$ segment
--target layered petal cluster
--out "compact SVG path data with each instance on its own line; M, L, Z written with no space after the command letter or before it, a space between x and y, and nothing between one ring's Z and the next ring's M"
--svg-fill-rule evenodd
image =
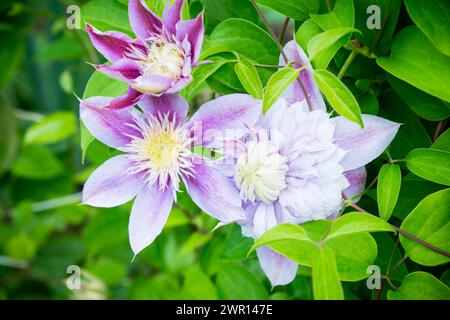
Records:
M131 246L135 255L150 244L161 232L170 212L181 182L184 183L192 199L203 211L225 223L241 220L245 218L239 194L231 181L213 166L210 160L192 152L192 146L201 146L209 142L202 135L203 131L198 128L207 128L211 130L242 129L255 123L260 115L261 103L247 95L239 94L224 96L204 104L191 119L186 119L188 104L183 98L175 94L166 94L159 97L146 95L138 104L140 110L133 108L117 110L105 108L113 99L106 97L94 97L81 102L80 107L80 117L87 129L100 141L112 148L124 152L109 159L91 174L83 189L83 203L97 207L111 207L120 205L135 198L129 222L129 237Z
M116 31L101 32L88 24L87 31L94 46L111 64L96 65L95 68L111 77L129 83L128 91L125 95L109 101L107 107L118 109L132 106L138 102L145 94L158 96L164 93L176 93L186 86L191 80L191 70L197 63L202 44L204 31L203 20L203 13L199 14L197 18L190 20L182 20L180 15L185 0L175 0L172 6L166 6L162 20L146 6L144 0L129 0L129 20L137 39L133 39L127 35Z
M298 224L313 220L331 218L337 215L343 204L343 193L348 197L354 197L363 191L366 177L365 165L380 155L393 139L399 127L397 123L372 115L363 115L364 129L343 117L332 118L326 111L324 102L312 78L310 71L304 70L300 75L314 108L310 111L300 87L294 82L283 95L256 124L242 137L236 141L226 141L221 150L225 155L222 171L229 176L239 191L247 219L240 222L244 236L256 238L277 224L284 223ZM273 286L287 284L295 278L297 267L296 263L266 247L256 249L260 264ZM307 63L306 57L297 44L290 42L285 49L288 55L296 61Z

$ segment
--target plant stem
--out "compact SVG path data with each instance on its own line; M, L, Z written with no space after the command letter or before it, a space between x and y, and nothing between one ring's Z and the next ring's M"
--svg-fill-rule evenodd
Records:
M407 232L392 224L389 225L399 233L412 240L442 255L450 258L450 253L442 249L438 248L431 244ZM346 200L350 200L350 201L349 205L355 209L360 212L367 213L369 213L368 212L354 203L344 194L342 194L344 199Z
M77 193L75 194L69 195L57 198L39 202L32 204L31 208L35 212L45 211L73 204L77 204L81 202L82 198L82 197L81 193Z
M343 79L342 78L350 65L352 62L356 57L359 53L358 51L352 50L350 54L344 63L344 64L339 72L337 76L339 79Z
M290 19L289 17L286 17L281 30L278 40L281 43L283 43L284 38Z
M38 122L44 119L45 117L45 115L35 112L28 111L20 109L14 109L13 113L16 118L23 120L34 122Z
M275 33L266 19L263 13L259 7L256 3L255 0L251 0L252 4L257 12L261 20L266 27L272 37L280 52L286 64L290 63L289 62L287 57ZM309 110L312 111L312 105L306 89L301 81L298 76L298 78L296 79L300 86L308 106Z
M439 121L434 134L433 137L433 142L436 141L439 136L441 131L443 127L443 120Z

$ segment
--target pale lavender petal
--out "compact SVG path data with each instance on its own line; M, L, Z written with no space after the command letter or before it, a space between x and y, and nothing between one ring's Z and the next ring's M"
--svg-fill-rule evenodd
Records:
M112 31L102 32L96 29L89 24L86 24L86 29L93 45L101 54L111 62L115 62L125 57L126 53L130 52L131 44L136 46L139 44L127 35L116 31Z
M266 275L270 281L273 288L274 287L280 285L284 285L288 284L294 280L297 272L298 265L294 262L288 258L278 253L267 247L261 247L256 250L260 265Z
M131 247L135 255L152 243L155 238L160 234L167 220L173 204L173 190L169 188L161 190L156 183L151 186L146 186L137 196L133 205L129 221L129 239Z
M154 35L160 35L162 27L162 23L161 19L148 8L143 0L129 0L128 9L128 13L131 27L133 31L139 39L144 40Z
M237 189L230 179L224 176L221 172L205 163L199 163L204 160L197 158L193 166L194 172L193 177L183 177L188 192L193 200L203 211L224 223L228 223L243 219L245 218L245 214L241 206L241 201L239 193Z
M146 76L141 76L135 79L132 84L133 88L143 93L150 94L158 95L162 93L171 87L173 80L171 77L167 77L156 75L150 75Z
M129 59L120 59L115 62L111 65L104 64L95 66L96 69L112 78L127 82L140 76L140 72L139 67L135 62Z
M268 204L270 205L262 203L258 204L253 217L254 235L259 238L263 234L268 230L277 225L277 219L275 215L275 212L273 204Z
M141 137L140 133L135 129L130 126L130 124L134 124L134 121L129 111L130 110L114 110L104 107L105 105L109 105L113 99L109 97L93 97L80 102L80 117L86 127L95 138L110 147L121 150L131 141L131 136Z
M184 0L174 0L172 6L169 6L171 1L169 0L168 0L163 13L163 21L166 28L170 33L175 34L176 32L176 25L181 18L181 12L184 2Z
M215 99L204 104L200 108L189 121L189 125L191 129L192 134L195 139L194 145L206 145L214 138L211 134L215 132L224 138L233 131L246 128L255 124L261 114L261 101L253 98L249 95L243 94L230 94Z
M343 191L346 197L351 198L355 197L363 192L365 188L365 184L367 175L365 167L364 166L359 168L345 172L344 175L350 184L350 186L348 187ZM359 197L358 199L354 199L354 203L355 202L359 200Z
M186 39L190 42L191 46L192 53L191 54L193 65L197 62L201 50L203 39L204 34L203 15L203 11L195 19L187 20L180 20L176 26L176 35L177 39L181 42Z
M284 50L289 62L300 62L291 66L298 69L303 65L307 65L307 68L301 71L299 77L310 99L313 110L326 110L326 106L311 72L312 67L306 55L298 44L293 39L285 45ZM298 81L294 81L283 93L281 96L285 98L291 104L304 99L304 93ZM279 62L284 67L285 63L283 56L280 55Z
M192 80L192 78L189 74L189 76L184 77L177 80L178 81L173 82L171 87L165 92L170 93L177 93L187 86Z
M341 163L346 171L361 167L367 164L382 154L394 138L399 128L400 124L387 120L377 116L369 115L362 115L364 129L357 124L341 116L332 119L337 123L334 135L335 141L342 149L348 151Z
M126 203L136 196L140 192L143 187L143 180L139 175L129 173L128 169L130 168L131 164L126 155L119 155L109 159L105 162L92 173L85 184L83 190L83 196L82 203L96 207L114 207Z
M175 115L178 124L183 123L186 117L189 107L187 101L182 97L176 94L165 94L159 97L147 95L140 101L139 106L146 114L154 116L169 114L169 119L173 119L173 115Z

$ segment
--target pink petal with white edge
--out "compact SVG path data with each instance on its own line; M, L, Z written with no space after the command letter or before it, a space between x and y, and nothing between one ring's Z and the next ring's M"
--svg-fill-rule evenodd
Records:
M125 155L119 155L109 159L105 162L92 173L85 184L83 190L83 198L82 203L96 207L114 207L126 203L136 196L140 192L143 187L143 181L139 175L129 173L127 170L130 168L131 164Z
M183 42L187 37L187 39L191 45L191 51L192 65L196 66L195 65L199 57L203 41L204 32L203 17L203 11L195 19L187 20L180 20L176 26L176 37L178 41Z
M131 27L133 31L139 39L144 40L152 36L161 34L162 24L161 19L148 8L143 0L129 0L128 7L128 13Z
M120 32L114 31L101 32L93 27L89 24L86 24L86 29L92 43L97 50L107 59L112 62L115 62L125 57L125 55L129 52L132 45L142 48L138 41L134 40L127 35Z
M240 220L245 219L245 214L241 206L241 201L239 193L237 189L230 179L225 176L216 169L203 162L199 157L194 160L193 172L193 177L183 177L188 192L193 200L203 211L224 223L229 223Z
M139 106L144 112L149 115L154 116L169 114L169 119L173 119L173 115L175 115L177 123L180 124L184 123L189 107L187 101L182 97L176 94L165 94L159 97L147 95L140 101Z
M314 79L311 71L312 67L307 56L299 45L293 39L285 45L284 50L289 62L300 62L300 64L294 64L291 66L297 69L304 65L308 67L300 72L299 78L303 85L310 99L312 106L312 110L322 110L326 111L326 106L319 89ZM298 81L294 81L283 93L281 96L287 100L289 104L304 100L304 93ZM282 55L280 55L279 64L283 66L286 64Z
M142 135L136 130L129 126L134 124L134 120L129 111L130 110L112 110L104 107L104 105L109 105L114 98L106 97L93 97L80 102L80 118L90 133L98 140L110 147L123 151L125 146L133 139L129 136L135 136L139 137Z
M181 17L181 12L184 2L184 0L174 0L172 5L170 6L169 7L171 0L168 0L163 13L163 18L164 24L166 28L170 33L175 34L176 32L176 24L180 21Z
M135 79L132 84L132 87L140 92L148 94L156 95L160 95L170 88L171 88L173 81L172 77L167 77L156 75L149 75L147 76L141 76Z
M336 124L334 138L339 147L348 152L341 162L345 171L356 169L365 165L377 158L389 145L394 138L400 126L400 124L372 115L362 115L364 129L357 124L341 116L332 119Z
M210 101L201 106L200 108L189 121L189 125L191 129L192 133L195 138L194 145L207 145L213 138L215 133L222 140L230 134L239 129L244 129L248 126L254 125L262 113L262 102L253 98L249 95L243 94L229 94Z
M167 220L173 204L173 194L172 189L168 188L164 190L159 189L156 183L151 186L146 186L137 196L133 205L129 221L129 239L131 247L135 255L152 243L156 237L160 234Z
M365 184L367 175L365 167L361 167L356 169L345 172L344 171L344 175L350 184L350 186L348 187L343 191L346 197L351 198L355 197L363 192L365 188ZM360 199L358 198L353 200L356 202Z
M298 269L298 264L294 262L288 258L278 253L267 247L261 247L256 250L260 265L266 275L271 283L272 287L280 285L286 285L294 280Z
M140 71L138 65L133 61L129 59L121 59L114 62L111 66L106 64L100 65L95 66L96 69L112 78L127 82L140 76Z

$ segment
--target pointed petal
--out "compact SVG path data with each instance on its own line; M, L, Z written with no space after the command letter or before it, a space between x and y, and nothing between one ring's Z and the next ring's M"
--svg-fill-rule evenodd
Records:
M133 31L139 39L144 40L152 36L160 34L162 26L162 22L160 18L149 9L148 8L143 0L129 0L128 9L128 13L131 26Z
M135 79L132 84L132 87L142 93L158 95L169 89L171 87L173 80L172 78L155 75L150 75L146 76L141 76Z
M129 86L128 89L127 93L122 96L113 99L109 104L104 106L110 109L116 109L118 110L134 106L135 105L139 102L143 95L142 93Z
M86 29L92 43L97 50L107 59L112 62L115 62L123 58L130 49L130 44L137 45L136 41L135 41L127 35L116 31L112 31L102 32L96 29L89 24L87 24Z
M129 126L135 123L129 111L130 110L112 110L103 106L109 105L113 99L109 97L93 97L80 102L80 117L86 127L95 138L108 146L119 150L123 150L123 147L127 145L131 140L130 136L134 136L141 137L140 133L136 130Z
M191 54L193 65L197 62L201 49L203 41L204 32L203 17L203 11L195 19L187 20L180 20L176 26L176 37L181 43L186 37L191 46Z
M348 187L343 191L345 195L349 198L351 198L355 197L363 192L365 188L365 184L367 175L365 167L364 166L359 168L345 172L344 175L350 184L350 186ZM354 202L358 202L359 198L358 199L354 199Z
M115 62L111 65L104 64L95 66L96 69L112 78L127 82L140 76L140 71L138 65L133 61L129 59L120 59Z
M288 284L294 280L297 272L298 265L294 262L288 258L274 251L267 247L261 247L256 250L260 265L266 275L270 281L273 288L274 287L280 285L284 285Z
M168 0L163 13L163 18L164 24L167 29L170 33L175 34L176 32L176 25L181 18L181 12L184 2L184 0L174 0L172 6L169 6L169 5L171 1L169 0Z
M83 204L90 205L96 207L114 207L126 203L136 196L137 193L142 189L143 185L142 181L139 175L129 173L127 170L130 168L131 164L125 155L119 155L109 159L105 162L92 173L85 184L83 190Z
M311 72L312 68L307 56L298 44L293 39L285 45L284 50L289 62L301 62L298 64L293 64L293 68L299 68L304 64L308 68L301 71L299 77L309 96L313 110L322 110L326 111L326 106ZM298 81L294 81L283 93L281 97L285 97L289 104L295 103L304 99L304 93ZM283 56L280 56L279 61L280 65L284 66L285 62Z
M245 218L245 214L241 206L241 199L238 191L230 179L221 174L217 169L213 168L205 163L199 163L205 160L197 158L194 165L194 177L185 177L184 179L188 192L195 203L204 211L208 214L224 223L228 223L243 219Z
M277 225L277 220L276 218L273 204L267 205L261 202L257 207L256 211L255 211L253 219L254 233L256 237L260 237L263 234L268 230Z
M336 124L334 137L337 144L343 149L348 151L341 163L346 171L358 168L367 164L379 156L389 145L394 138L399 128L400 124L372 115L362 115L364 129L357 124L348 120L341 116L333 118Z
M187 101L182 97L176 94L165 94L159 97L155 96L151 96L147 95L140 101L139 106L146 114L154 116L158 116L159 114L164 115L168 113L171 115L168 119L172 119L175 114L178 125L184 123L189 107Z
M164 190L159 189L156 183L151 186L146 186L137 196L133 205L129 222L129 241L134 254L138 254L142 250L152 243L155 238L160 234L167 220L173 204L173 193L171 189L167 188Z
M215 131L224 138L227 133L226 131L244 129L255 124L261 114L261 101L253 98L249 95L243 94L231 94L217 98L202 105L189 121L189 125L196 140L193 144L200 145L206 145L214 138L210 135Z
M171 87L165 92L170 93L177 93L183 89L192 81L192 77L190 75L182 78L179 78L177 81L173 82Z

